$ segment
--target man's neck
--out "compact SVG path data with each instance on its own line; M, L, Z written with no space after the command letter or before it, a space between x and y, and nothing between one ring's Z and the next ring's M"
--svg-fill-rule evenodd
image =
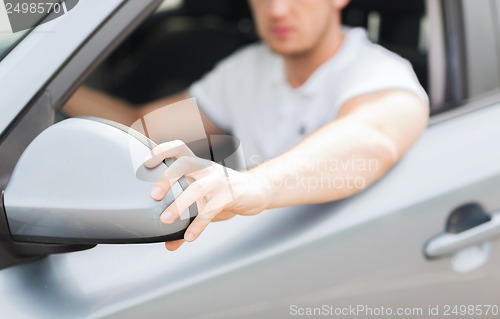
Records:
M285 72L286 72L287 80L291 87L297 88L304 84L315 71L324 63L336 54L342 45L344 37L340 26L328 34L319 45L309 52L303 54L292 56L284 56Z

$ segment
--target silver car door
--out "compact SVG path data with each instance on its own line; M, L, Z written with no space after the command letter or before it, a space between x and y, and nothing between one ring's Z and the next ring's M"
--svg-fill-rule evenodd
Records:
M432 317L437 309L440 316L472 311L474 317L497 317L500 304L498 266L500 250L494 234L478 240L472 233L484 233L484 228L495 228L495 218L459 233L449 241L439 240L454 232L446 224L453 213L469 204L478 204L485 213L494 214L500 205L497 189L500 183L500 151L494 146L500 132L496 119L500 114L500 95L490 94L437 116L420 141L388 175L366 191L347 200L321 205L296 207L269 211L253 218L235 218L227 222L212 224L195 244L184 246L175 253L166 252L161 244L124 246L102 245L88 251L50 256L40 260L5 269L0 272L0 293L6 313L21 318L284 318L315 312L360 318L380 315ZM442 96L445 101L455 96L461 101L463 96L450 94L445 89ZM431 65L437 69L448 71L444 65Z

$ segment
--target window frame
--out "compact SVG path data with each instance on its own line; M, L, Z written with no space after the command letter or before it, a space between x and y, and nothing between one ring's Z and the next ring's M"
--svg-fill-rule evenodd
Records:
M470 67L471 59L468 55L466 33L470 31L471 25L465 25L463 2L471 0L442 0L437 3L432 0L427 0L428 7L433 7L430 11L431 19L434 15L434 31L431 37L432 45L429 65L431 80L431 97L432 101L430 126L452 119L489 106L497 105L500 100L500 87L471 97L470 86ZM498 26L500 21L490 21L496 29L494 33L500 33ZM490 5L490 2L477 2L476 5ZM499 57L497 53L494 63L499 64ZM496 4L498 11L500 6Z
M0 161L4 170L2 174L8 178L12 173L12 169L22 152L37 134L47 127L53 124L53 112L61 107L66 100L81 83L86 76L98 64L145 18L155 11L160 0L134 1L116 0L114 4L107 7L109 11L103 19L94 24L90 23L91 33L85 36L80 35L77 43L61 44L70 46L71 51L68 57L62 60L58 60L59 65L50 76L41 75L38 79L40 86L35 88L32 96L27 96L29 102L17 101L11 110L14 114L14 119L4 128L0 127L0 147L7 143L17 146L14 151L0 153L5 156ZM18 263L32 260L43 255L74 251L90 248L86 245L61 245L18 243L11 241L6 221L0 218L0 269ZM67 35L66 31L59 36L52 39L50 44L31 39L28 48L40 46L44 50L54 42ZM2 90L1 84L9 83L9 78L5 76L11 74L2 69L0 63L0 94ZM11 89L24 89L23 85L18 88L21 79L16 79L10 83ZM10 55L9 59L15 58L19 63L25 55L18 56ZM0 217L5 216L0 198ZM86 14L98 19L92 10L88 10ZM25 47L20 50L25 54L29 54ZM15 96L15 92L10 92L4 87L2 88L10 94ZM40 115L45 116L46 120L40 120ZM71 21L77 25L82 21ZM33 121L37 124L37 128L33 128ZM0 185L0 197L2 188L6 185ZM65 52L58 52L64 55L69 53ZM4 111L0 105L0 113ZM94 4L100 0L94 0ZM26 46L26 42L20 44ZM22 74L28 76L33 74ZM93 3L89 0L86 3Z

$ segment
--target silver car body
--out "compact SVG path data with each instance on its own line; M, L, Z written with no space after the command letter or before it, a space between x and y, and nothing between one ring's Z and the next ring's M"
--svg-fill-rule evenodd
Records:
M446 221L455 208L468 203L479 203L487 213L495 214L500 207L500 148L496 147L500 132L500 103L498 62L500 1L463 1L463 16L448 17L450 1L428 0L427 4L431 38L430 67L433 105L439 105L448 98L449 76L450 45L447 41L454 36L467 37L467 75L463 80L468 91L453 108L433 116L425 134L403 159L381 180L364 192L345 200L327 204L270 210L252 218L237 217L229 221L210 225L201 238L173 253L167 252L162 244L126 245L101 245L86 251L53 255L0 270L0 299L3 318L289 318L296 309L330 306L341 308L357 306L414 309L423 311L421 317L430 317L428 309L438 306L442 314L446 305L500 305L500 248L496 235L440 258L426 258L425 247L436 236L445 232ZM31 125L18 132L16 139L22 146L52 123L55 110L90 71L126 32L153 12L159 1L147 0L85 0L65 16L36 28L0 63L0 132L13 131L22 115L28 119L32 111ZM19 151L12 142L7 146L1 144L0 185L5 186ZM466 35L454 34L443 26L455 18L462 19ZM496 41L482 41L478 33L487 38ZM362 312L355 317L369 316Z

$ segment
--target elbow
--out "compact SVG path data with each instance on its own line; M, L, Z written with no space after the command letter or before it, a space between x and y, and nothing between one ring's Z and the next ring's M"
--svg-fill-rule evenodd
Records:
M428 124L429 118L429 106L416 95L404 93L394 94L389 97L386 105L390 105L387 115L381 123L377 123L371 126L380 134L380 147L385 155L384 158L388 165L391 166L401 159L409 149L411 149L423 134Z
M386 172L388 170L398 162L402 157L405 151L399 147L395 141L385 136L380 140L380 142L378 146L379 150L380 167L382 172Z

